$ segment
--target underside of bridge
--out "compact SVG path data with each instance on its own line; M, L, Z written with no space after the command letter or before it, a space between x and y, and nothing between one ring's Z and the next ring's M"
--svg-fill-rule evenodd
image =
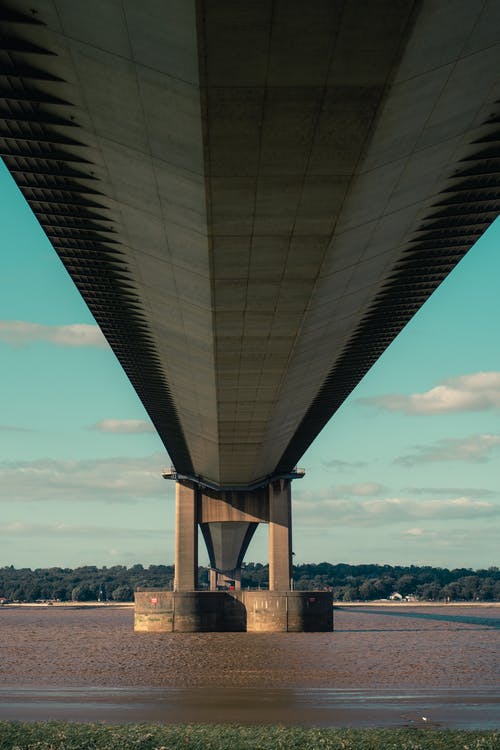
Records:
M191 524L201 523L214 567L236 574L255 523L268 521L272 488L289 483L298 459L378 357L498 214L500 203L500 3L459 0L254 0L248 2L229 0L2 0L0 8L0 154L102 329L162 438L179 478L178 496L191 487ZM201 499L209 491L229 507L266 495L260 516L242 510L239 518L211 516Z

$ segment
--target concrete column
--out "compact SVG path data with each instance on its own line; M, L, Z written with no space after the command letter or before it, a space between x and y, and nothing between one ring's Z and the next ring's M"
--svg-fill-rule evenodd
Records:
M274 591L286 591L290 590L292 571L291 517L291 480L278 480L269 485L269 590Z
M210 565L213 570L210 574L210 587L212 591L218 586L230 586L233 580L235 589L241 588L241 567L244 556L258 523L254 522L240 521L201 521L200 526L206 543L210 561ZM203 506L200 510L200 503L198 519L207 517L208 513L203 514Z
M238 569L234 571L235 590L239 591L240 589L241 591L241 568Z
M229 587L234 581L234 590L241 590L241 568L229 571L220 572L212 568L209 570L209 587L211 591L218 590L218 586L225 587L223 586Z
M197 589L198 567L198 535L197 512L197 487L187 482L176 482L176 516L175 539L175 562L174 591L193 591Z
M210 591L214 591L217 590L217 581L218 575L217 571L213 568L210 568L209 573L209 587Z

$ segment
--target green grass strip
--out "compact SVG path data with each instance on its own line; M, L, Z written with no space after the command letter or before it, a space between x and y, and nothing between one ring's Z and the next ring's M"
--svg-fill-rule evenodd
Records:
M200 725L155 725L139 724L117 725L52 722L24 723L0 721L0 750L279 750L500 750L500 730L487 731L416 729L412 728L394 729L326 729L274 726Z

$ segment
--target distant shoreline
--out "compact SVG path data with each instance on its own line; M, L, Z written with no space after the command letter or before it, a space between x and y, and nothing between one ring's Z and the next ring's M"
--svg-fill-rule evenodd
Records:
M106 608L108 609L134 607L134 602L68 602L19 602L5 603L0 605L0 609L5 608L53 608L51 607L74 609L89 608Z
M334 601L333 608L342 607L370 607L381 606L393 608L438 607L451 607L455 606L466 607L500 607L500 602L476 601L471 602L457 601L443 602L445 601L413 601L409 602L401 601L391 601L383 599L381 600L343 602L345 601ZM47 608L52 607L72 609L81 608L105 608L109 609L118 608L134 608L134 602L71 602L32 602L20 603L22 602L5 603L0 605L0 610L3 608Z
M334 607L346 607L357 606L361 607L372 606L381 606L406 608L413 607L447 607L451 606L470 607L500 607L500 602L476 601L471 602L463 601L452 601L448 602L442 601L413 601L409 602L401 601L375 600L363 602L361 601L346 602L334 601Z

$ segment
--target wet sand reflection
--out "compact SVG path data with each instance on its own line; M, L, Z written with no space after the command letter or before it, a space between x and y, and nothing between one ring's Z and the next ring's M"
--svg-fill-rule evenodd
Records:
M460 728L479 727L485 729L497 727L500 710L500 696L497 690L386 690L372 691L319 688L237 688L132 689L118 688L57 689L53 688L37 689L30 688L11 690L0 688L0 719L37 721L46 719L83 722L128 723L136 722L159 723L194 723L279 724L309 726L343 726L362 727L379 726L449 727Z

